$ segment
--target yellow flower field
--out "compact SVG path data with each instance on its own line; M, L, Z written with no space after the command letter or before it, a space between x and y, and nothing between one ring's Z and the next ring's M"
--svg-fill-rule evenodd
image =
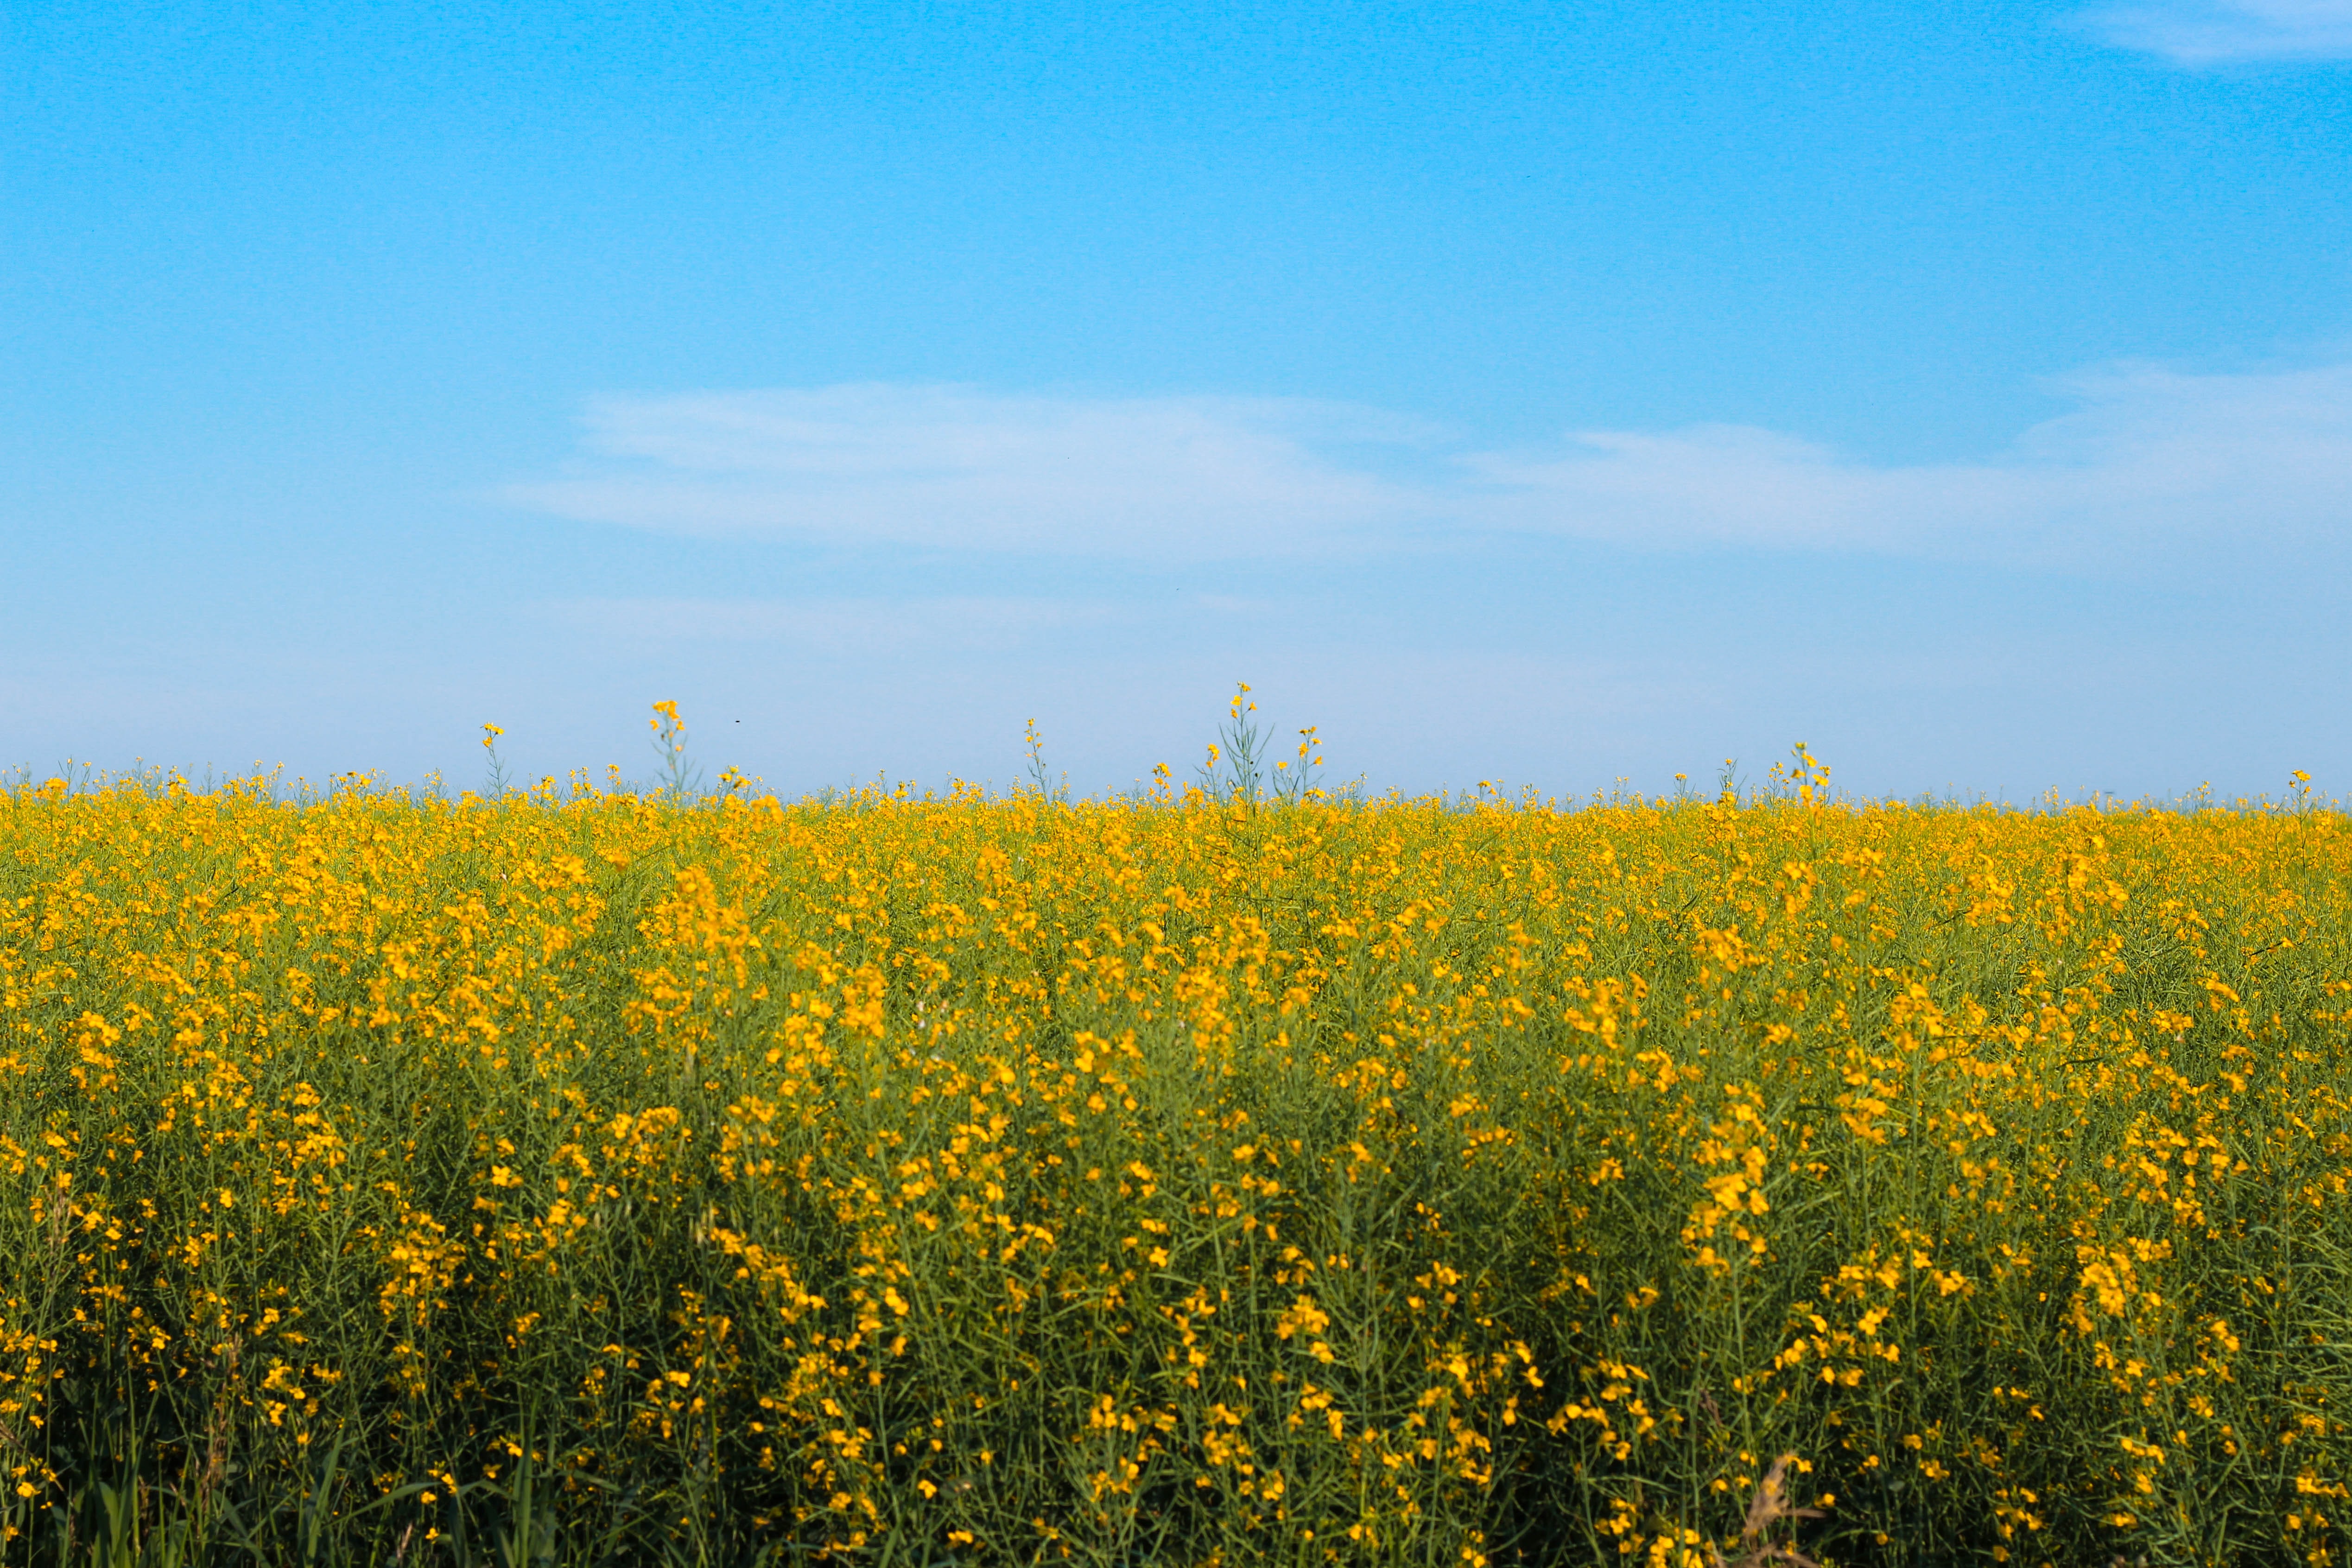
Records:
M2335 809L1995 809L1830 803L1803 770L1776 799L1541 805L1499 798L1260 805L1170 795L1108 804L868 793L819 805L541 789L499 804L352 790L289 805L259 784L22 788L0 801L0 1563L1759 1563L1788 1546L1826 1564L2336 1563L2352 1518L2352 831Z

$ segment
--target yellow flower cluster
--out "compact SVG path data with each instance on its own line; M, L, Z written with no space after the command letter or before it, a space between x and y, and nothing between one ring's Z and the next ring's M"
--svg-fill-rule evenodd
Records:
M2336 1562L2352 1522L2352 831L2334 810L1974 809L1836 804L1809 771L1769 801L1248 803L867 792L823 804L557 790L453 801L352 788L295 804L246 784L19 789L0 806L0 1561L60 1561L95 1531L229 1542L270 1561L380 1560L524 1537L563 1562L611 1553L1033 1563L1761 1563L1791 1545L1829 1563Z

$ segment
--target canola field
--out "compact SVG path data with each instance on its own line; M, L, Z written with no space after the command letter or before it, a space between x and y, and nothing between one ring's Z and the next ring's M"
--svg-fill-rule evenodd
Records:
M1774 798L1541 805L1497 798L1252 805L1194 793L1109 803L867 793L819 804L542 789L499 802L350 791L289 805L258 784L18 788L0 812L0 1563L1580 1564L2326 1563L2343 1560L2352 1513L2352 830L2334 808L2014 810L1831 802L1803 768Z

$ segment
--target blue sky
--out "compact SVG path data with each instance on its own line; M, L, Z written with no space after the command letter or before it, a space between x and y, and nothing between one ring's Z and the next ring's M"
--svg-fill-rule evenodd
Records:
M1559 793L1762 768L1800 739L1868 793L2277 791L2294 767L2352 787L2352 0L2149 0L2145 4L1173 5L21 4L0 26L0 764L94 763L479 773L478 725L499 722L518 772L648 770L646 705L680 700L699 757L794 791L874 776L1013 781L1033 716L1055 769L1091 790L1196 761L1237 679L1277 727L1320 724L1335 772L1413 790L1496 777Z

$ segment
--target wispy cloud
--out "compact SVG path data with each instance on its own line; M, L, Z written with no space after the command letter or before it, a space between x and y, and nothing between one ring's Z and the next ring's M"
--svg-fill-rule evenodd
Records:
M1784 432L1735 426L1575 433L1533 447L1489 450L1381 411L1292 400L1050 398L888 385L605 401L592 412L588 446L567 478L509 489L512 501L570 518L702 535L797 539L831 545L1178 561L1213 561L1424 547L1432 539L1536 533L1674 551L1731 546L1973 559L2089 569L2133 556L2342 542L2352 514L2352 363L2255 374L2196 375L2144 364L2105 367L2057 384L2074 406L1980 459L1927 464L1870 463Z
M2352 364L2305 371L2239 375L2188 375L2151 366L2116 367L2067 378L2054 388L2074 398L2075 409L2028 429L2006 449L1980 460L1911 465L1866 464L1795 437L1748 427L1699 427L1657 434L1593 433L1572 439L1561 452L1482 456L1472 462L1498 495L1484 510L1525 528L1619 542L1847 550L2086 569L2133 552L2307 544L2342 537L2352 523Z
M587 452L574 476L509 490L510 500L572 518L703 535L762 535L949 549L1189 558L1276 554L1320 548L1341 531L1407 519L1425 498L1336 454L1353 448L1403 452L1430 435L1421 425L1379 411L1306 401L1197 398L1095 399L993 395L961 387L873 384L602 401L589 411Z
M2155 4L2129 5L2090 11L2084 18L2093 27L2123 47L2151 53L2184 66L2199 67L2244 62L2352 59L2352 0L2159 0Z

